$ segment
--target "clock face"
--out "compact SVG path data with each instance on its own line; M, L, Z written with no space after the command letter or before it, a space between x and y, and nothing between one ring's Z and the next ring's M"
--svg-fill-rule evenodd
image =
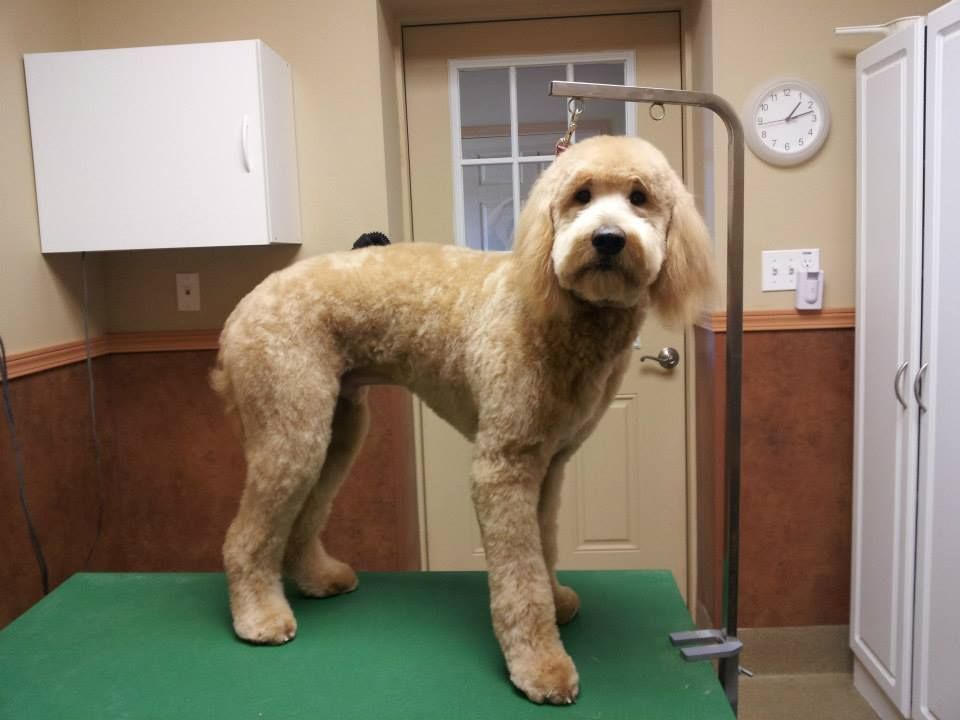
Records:
M829 131L829 111L820 94L805 82L785 80L769 84L757 93L747 109L747 139L754 152L763 159L778 165L789 165L801 163L816 153L823 144Z

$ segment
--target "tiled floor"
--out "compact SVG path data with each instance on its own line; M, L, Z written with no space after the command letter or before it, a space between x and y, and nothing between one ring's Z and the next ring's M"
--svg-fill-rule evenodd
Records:
M739 720L876 720L876 716L854 688L852 682L852 657L848 648L846 626L822 626L818 627L752 629L742 630L739 636L744 643L742 665L756 674L752 677L740 676Z

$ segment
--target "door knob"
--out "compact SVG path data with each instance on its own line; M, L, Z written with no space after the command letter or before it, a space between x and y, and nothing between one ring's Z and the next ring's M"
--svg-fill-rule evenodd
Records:
M673 369L679 364L680 358L678 351L672 347L664 347L659 352L657 356L646 355L641 357L641 362L648 360L656 361L663 369Z

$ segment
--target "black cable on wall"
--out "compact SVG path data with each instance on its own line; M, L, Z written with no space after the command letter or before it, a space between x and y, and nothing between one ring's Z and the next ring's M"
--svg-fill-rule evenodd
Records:
M25 475L22 451L16 429L16 425L9 390L8 367L5 346L0 335L0 379L4 404L4 410L10 436L13 451L18 488L19 501L26 523L30 541L39 568L44 596L49 592L48 568L39 538L31 516L26 496L25 481Z

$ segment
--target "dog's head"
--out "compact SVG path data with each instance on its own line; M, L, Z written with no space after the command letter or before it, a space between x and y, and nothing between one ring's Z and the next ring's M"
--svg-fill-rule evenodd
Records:
M714 287L713 262L706 229L690 195L661 152L647 142L637 138L602 136L580 142L561 155L539 177L521 214L516 235L515 255L532 272L532 280L547 296L564 291L596 306L634 307L649 302L667 319L688 320L700 307Z

